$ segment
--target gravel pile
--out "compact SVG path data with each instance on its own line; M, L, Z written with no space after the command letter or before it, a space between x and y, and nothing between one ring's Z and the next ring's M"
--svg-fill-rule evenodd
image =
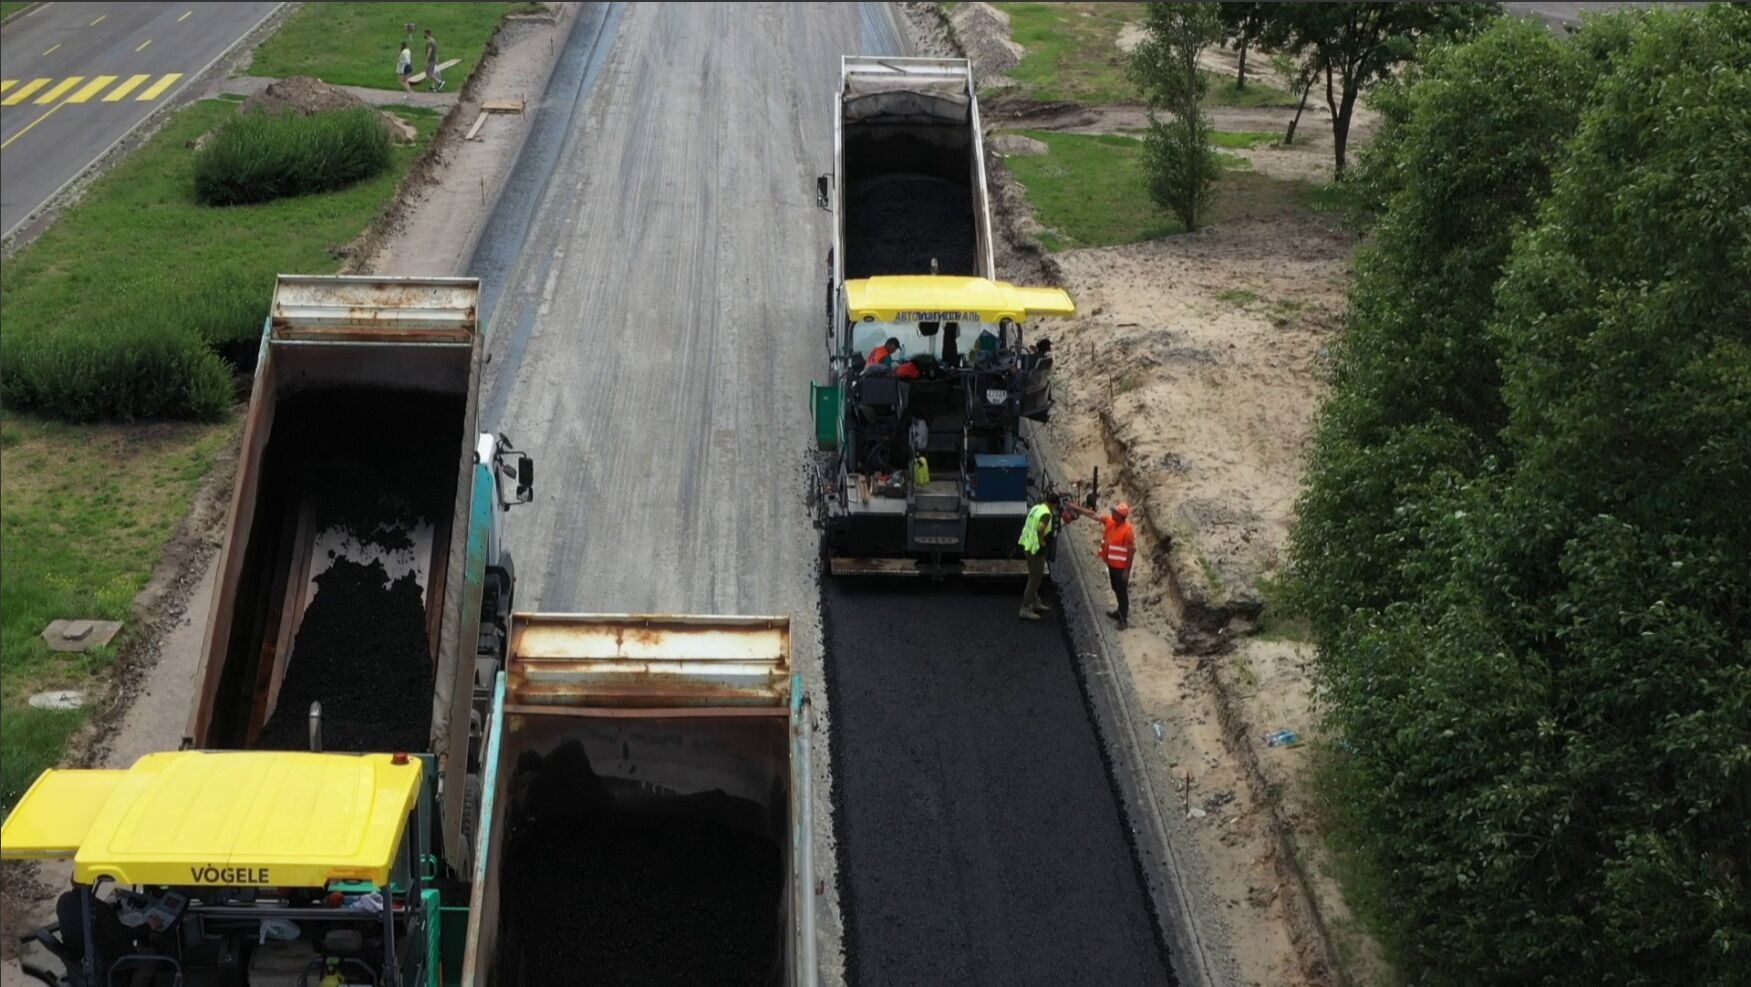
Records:
M940 275L976 275L976 234L971 193L967 186L923 175L886 175L857 182L848 189L846 232L846 277L852 279L883 275L929 274L931 259L937 259Z

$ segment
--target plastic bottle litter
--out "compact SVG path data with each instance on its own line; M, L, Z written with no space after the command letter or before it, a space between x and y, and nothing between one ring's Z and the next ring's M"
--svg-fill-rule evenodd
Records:
M1264 738L1266 745L1272 747L1296 746L1300 741L1298 733L1293 730L1286 729L1267 734Z

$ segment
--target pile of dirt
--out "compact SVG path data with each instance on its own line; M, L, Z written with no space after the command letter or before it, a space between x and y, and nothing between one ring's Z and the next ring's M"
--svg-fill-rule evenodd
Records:
M369 105L362 100L340 87L325 83L313 77L296 76L272 82L263 90L251 96L241 104L240 112L295 113L306 116L329 110L347 109Z
M328 111L367 107L368 103L342 88L311 77L296 76L272 82L263 90L247 98L239 107L239 113L296 114L306 116ZM406 143L415 140L418 132L409 124L392 114L379 111L379 117L397 142Z
M976 275L976 235L971 194L965 185L922 175L885 175L855 183L848 188L845 271L846 278L929 273L934 258L942 275Z
M948 15L956 37L972 64L977 79L982 87L998 76L1016 67L1022 59L1024 48L1012 40L1009 15L988 3L975 2L958 4Z
M307 717L311 702L321 702L323 749L354 752L417 751L428 748L433 672L422 591L410 575L391 581L380 561L365 565L341 557L316 579L317 590L300 626L275 710L255 745L260 749L300 750L308 746Z

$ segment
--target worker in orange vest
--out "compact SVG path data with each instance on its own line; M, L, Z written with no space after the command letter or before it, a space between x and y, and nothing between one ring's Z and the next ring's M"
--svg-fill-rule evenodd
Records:
M1097 554L1107 567L1112 588L1116 598L1116 608L1107 614L1115 619L1120 630L1127 628L1129 610L1128 579L1136 554L1136 542L1134 530L1129 520L1130 507L1127 503L1121 502L1112 507L1107 515L1103 515L1071 503L1065 504L1069 509L1081 515L1096 518L1102 522L1104 530Z
M882 344L874 348L868 356L866 366L873 366L884 364L891 364L899 353L901 347L897 338L890 337Z

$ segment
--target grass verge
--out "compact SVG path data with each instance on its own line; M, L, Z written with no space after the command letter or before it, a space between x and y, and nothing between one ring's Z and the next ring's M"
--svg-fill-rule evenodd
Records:
M1118 47L1118 36L1127 23L1140 22L1146 17L1143 3L997 3L996 7L1010 15L1012 38L1026 50L1021 63L1007 74L1021 84L1023 96L1040 101L1070 101L1087 104L1134 103L1141 97L1125 74L1128 55Z
M33 709L26 702L31 694L49 688L95 689L97 677L109 666L130 630L106 647L82 654L52 653L38 635L50 620L61 618L130 620L132 599L143 589L194 493L233 431L233 425L165 424L119 426L79 426L10 415L0 426L0 536L0 792L0 808L9 807L40 771L59 761L69 735L84 721L84 713Z
M440 46L439 60L460 59L459 63L443 72L451 90L459 90L480 62L488 39L506 12L530 12L528 3L421 3L318 3L305 5L256 51L249 73L268 77L313 76L332 84L393 90L401 88L395 72L398 51L409 23L416 25L410 41L416 73L424 69L424 30L430 27Z
M168 382L151 393L131 357L145 346L178 348L176 367L186 372L213 347L250 361L276 273L333 271L339 249L357 237L393 197L394 189L435 132L441 118L434 112L417 108L397 109L419 132L417 141L393 149L390 167L380 175L338 191L246 206L203 207L194 200L195 153L185 145L231 118L237 107L224 99L197 103L175 115L157 135L95 184L80 203L0 270L0 343L9 371L0 390L11 409L39 409L72 419L148 417L221 413L208 393L196 408ZM197 367L210 377L211 365Z
M23 9L32 5L33 0L3 0L0 4L0 21Z
M1184 231L1176 219L1154 207L1148 196L1142 165L1142 141L1123 135L1082 135L1029 129L1021 132L1046 144L1047 154L1014 156L1007 159L1008 166L1027 188L1027 195L1043 228L1040 240L1049 251L1114 245L1159 238ZM1226 168L1217 184L1213 222L1261 218L1313 207L1317 187L1303 181L1284 181L1253 172L1247 159L1218 151Z

